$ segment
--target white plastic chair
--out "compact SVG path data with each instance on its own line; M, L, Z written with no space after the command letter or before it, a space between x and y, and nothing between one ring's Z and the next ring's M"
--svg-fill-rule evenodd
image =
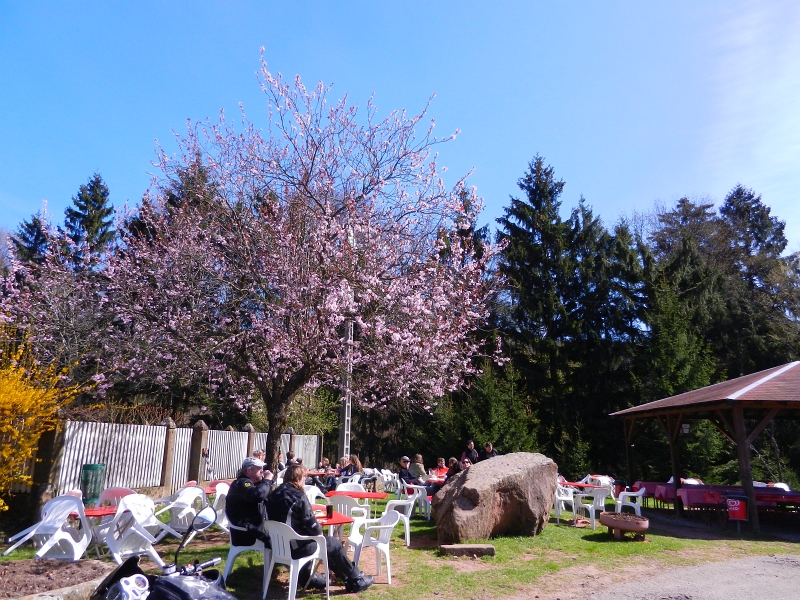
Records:
M335 511L354 519L351 529L357 528L359 523L362 523L369 518L369 509L364 507L357 502L357 500L346 496L335 495L328 498L329 504L333 505ZM339 539L343 540L343 524L336 527Z
M335 490L344 492L347 491L366 492L366 490L362 484L354 482L348 482L340 484ZM367 509L369 517L371 515L371 507L370 503L368 499L363 499L359 504Z
M397 479L396 474L392 473L389 469L382 469L381 473L383 477L384 490L387 492L396 492L397 488Z
M63 495L52 499L46 503L42 511L41 521L9 538L9 542L19 540L2 554L5 556L22 544L32 538L35 545L40 546L35 555L36 558L49 558L74 561L79 560L85 552L92 539L92 530L89 522L84 513L84 507L81 499L71 495ZM68 520L71 513L77 513L80 525L79 529L72 526Z
M574 497L576 501L574 505L574 511L577 519L578 513L585 511L589 518L592 530L596 529L596 512L603 512L605 509L605 498L609 495L609 491L605 488L595 488L591 493L581 494L575 494ZM591 502L584 502L587 498Z
M256 551L261 553L263 557L263 573L262 596L266 598L270 574L269 568L271 559L271 550L265 547L264 543L260 540L256 539L252 545L240 546L234 546L232 536L230 542L230 548L227 557L223 573L223 581L226 581L232 570L237 556L242 553L252 551ZM228 522L229 530L247 531L246 528L236 526Z
M633 508L634 512L637 516L641 516L642 499L646 490L647 489L643 488L636 492L621 492L616 500L616 512L620 513L623 512L623 508L627 506Z
M317 500L324 500L327 504L328 500L324 494L314 485L306 486L305 494L310 504L315 504Z
M560 516L561 512L566 510L566 504L569 504L571 511L575 514L575 508L574 489L557 484L557 487L555 495L555 515L558 523L560 523Z
M374 547L376 552L377 575L381 575L381 553L385 556L388 584L391 585L390 541L394 529L400 519L400 513L394 510L387 510L380 519L366 521L363 534L354 526L348 539L348 544L354 546L354 564L358 566L362 550L369 547Z
M276 485L279 485L283 483L283 480L286 469L281 470L276 473L275 478Z
M614 480L610 476L604 475L593 475L587 476L589 484L600 486L608 490L610 497L615 500L615 495Z
M198 486L187 486L181 488L175 492L166 506L158 510L155 514L159 515L165 512L169 512L169 527L180 534L183 534L187 532L195 516L199 510L207 506L207 500L205 492L203 488ZM193 538L195 533L193 530L186 542L188 544ZM182 538L182 535L178 535L178 539Z
M137 493L130 488L118 487L104 489L100 495L96 504L97 507L106 506L118 506L122 498ZM110 524L114 520L114 515L108 515L94 520L93 529L93 533L95 545L95 549L99 558L101 555L101 547L105 542L106 535Z
M215 489L215 496L213 508L215 509L217 515L216 522L217 526L226 533L229 533L229 522L225 511L227 495L231 486L225 482L217 482Z
M321 535L317 536L305 536L297 534L292 528L284 523L269 520L265 523L270 539L272 548L269 567L265 577L265 583L268 584L272 572L276 564L282 564L289 567L289 587L288 600L295 600L298 584L299 573L303 566L309 562L313 561L311 571L313 575L318 561L324 565L324 575L326 582L326 600L330 598L329 572L325 537ZM303 541L310 540L316 542L317 550L311 555L296 559L292 558L290 543L294 541ZM262 597L266 599L266 586Z
M413 497L405 500L391 500L387 502L384 513L384 516L391 511L397 512L399 515L399 519L404 523L405 535L405 543L407 547L410 546L410 518L413 513L414 506L417 500Z
M410 484L405 484L406 490L412 490L416 492L415 497L418 514L424 515L427 520L430 520L431 503L427 496L428 492L426 487Z
M144 494L131 494L120 499L117 511L107 529L104 540L115 562L119 565L127 558L134 555L146 554L159 566L164 566L164 562L155 550L153 544L168 532L168 528L155 517L153 500Z

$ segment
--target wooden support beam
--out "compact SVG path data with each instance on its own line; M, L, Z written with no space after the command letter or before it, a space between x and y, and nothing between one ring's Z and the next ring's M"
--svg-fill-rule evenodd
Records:
M759 423L747 437L746 441L748 448L753 442L756 438L764 429L777 415L781 410L778 408L772 408L767 414Z
M678 443L677 439L682 417L682 413L675 415L666 415L665 423L662 422L666 429L669 442L674 492L674 508L677 515L682 515L683 511L682 503L677 494L677 490L681 487L681 477L679 455Z
M633 485L633 472L631 458L631 449L633 434L636 424L636 418L626 418L623 423L624 427L625 452L626 464L626 476L628 485Z
M760 527L758 513L753 484L749 452L749 446L742 406L736 406L732 408L734 439L736 444L740 479L743 489L748 498L748 516L752 531L756 533L760 533Z

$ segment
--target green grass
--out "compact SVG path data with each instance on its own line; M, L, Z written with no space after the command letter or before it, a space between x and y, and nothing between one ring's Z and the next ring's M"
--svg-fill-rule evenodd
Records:
M406 600L410 597L463 600L479 597L496 597L553 585L551 578L562 578L569 583L571 577L584 573L588 567L603 573L609 573L621 564L665 568L755 554L782 553L793 554L800 553L798 545L761 536L754 536L714 528L708 529L694 527L672 528L668 516L652 520L645 542L615 542L600 525L595 531L555 523L554 517L537 537L504 537L491 540L496 550L496 556L477 559L445 556L439 553L434 523L415 517L411 523L412 546L406 549L402 525L396 528L391 547L393 570L393 585L378 584L369 589L361 597ZM240 600L258 600L261 592L263 564L259 552L240 554L228 582L228 589ZM205 547L199 537L179 557L180 564L202 561L218 556L225 560L228 549L227 543ZM172 562L177 540L158 544L157 549L166 562ZM33 549L28 545L6 558L13 560L33 557ZM286 589L273 585L269 597L285 597ZM143 560L143 566L152 567L152 563ZM660 529L658 523L663 523L669 527ZM381 512L385 503L378 503Z

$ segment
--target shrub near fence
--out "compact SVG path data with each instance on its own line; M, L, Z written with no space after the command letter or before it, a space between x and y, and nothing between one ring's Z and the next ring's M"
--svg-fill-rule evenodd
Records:
M47 477L35 476L37 482L50 481L56 494L80 488L82 465L101 463L106 465L104 487L129 487L137 489L158 488L158 493L170 493L192 479L212 480L204 459L193 477L190 471L193 452L193 439L207 449L214 479L233 479L249 449L262 449L266 447L267 434L252 431L210 430L204 431L204 436L193 437L194 429L159 426L129 425L72 421L60 422L62 436L55 436L57 448L40 448L47 455L59 457L53 464ZM321 445L318 436L294 435L294 450L308 467L316 466ZM284 457L289 448L291 437L285 433L280 441ZM32 491L28 486L19 486L14 492L25 493ZM43 464L30 462L30 470L42 468ZM171 453L167 461L165 451Z

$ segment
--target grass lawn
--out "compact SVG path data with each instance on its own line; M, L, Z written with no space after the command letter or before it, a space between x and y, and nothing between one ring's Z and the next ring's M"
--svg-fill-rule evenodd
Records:
M374 586L361 597L406 600L410 597L456 600L501 597L537 597L543 600L577 594L594 586L605 586L630 577L657 573L667 568L757 554L799 554L800 548L794 543L722 529L704 527L691 520L678 521L661 511L650 511L651 523L645 542L615 542L599 524L595 531L555 523L554 517L540 536L532 537L506 537L492 540L497 556L480 558L455 558L439 554L434 521L412 518L411 548L404 546L402 524L396 528L391 548L393 585L387 586L385 568ZM239 600L256 600L260 598L263 564L259 552L240 554L228 582L228 588ZM216 556L225 559L228 547L221 533L211 533L208 540L197 537L179 557L182 564ZM158 552L170 563L177 542L158 544ZM374 550L368 550L362 558L362 569L374 575ZM269 597L286 597L286 587L272 582ZM7 558L19 559L32 557L33 549L28 546ZM285 572L278 578L285 583ZM153 566L147 560L142 566Z

